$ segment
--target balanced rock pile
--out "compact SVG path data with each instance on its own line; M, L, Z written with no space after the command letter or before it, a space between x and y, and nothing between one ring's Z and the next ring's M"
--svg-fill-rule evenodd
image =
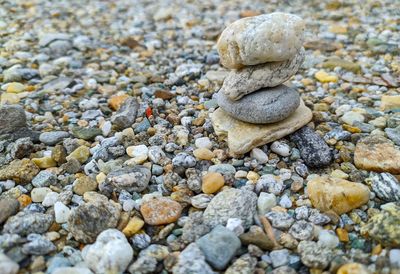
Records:
M281 138L297 130L309 122L312 118L311 110L305 106L296 90L282 84L297 72L304 60L305 52L303 46L304 22L299 16L277 12L253 17L243 18L231 24L222 32L217 45L222 65L231 70L217 96L219 108L211 115L212 122L217 135L221 137L228 137L228 143L231 153L239 155L248 152L253 148Z

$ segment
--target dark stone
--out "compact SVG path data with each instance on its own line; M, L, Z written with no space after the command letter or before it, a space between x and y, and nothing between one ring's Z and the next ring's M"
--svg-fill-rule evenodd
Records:
M309 167L321 167L329 165L332 162L333 158L332 152L330 148L320 136L312 129L306 126L305 126L294 133L290 136L292 142L294 142L300 151L301 157Z
M124 129L131 126L135 121L137 115L138 107L139 109L139 104L136 98L131 97L125 100L125 101L117 112L112 116L111 121L118 129Z
M1 224L6 221L9 217L17 213L19 209L19 203L16 199L6 198L1 200L0 201L0 224Z
M0 108L0 135L6 134L8 133L12 133L22 128L26 127L26 117L24 109L21 106L17 105L5 105L1 107Z

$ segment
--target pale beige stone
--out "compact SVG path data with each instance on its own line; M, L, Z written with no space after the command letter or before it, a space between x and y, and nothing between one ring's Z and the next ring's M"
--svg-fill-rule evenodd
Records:
M223 31L218 41L217 46L222 65L228 68L235 69L243 67L247 65L255 65L270 62L287 60L293 58L302 46L305 23L301 18L295 15L281 12L269 13L258 16L243 18L234 22Z
M357 168L371 171L382 172L387 172L395 174L400 174L400 150L394 146L393 142L389 140L382 136L376 135L371 135L359 141L356 146L354 154L354 162Z
M383 111L387 111L400 108L400 95L388 96L390 95L383 95L381 98L381 110Z
M252 124L240 121L230 116L223 110L219 108L210 115L215 132L219 137L221 139L227 141L229 147L230 153L236 156L241 155L256 147L272 142L292 133L310 122L312 118L312 113L310 109L304 105L304 101L301 101L300 105L294 113L284 120L276 123L268 124Z

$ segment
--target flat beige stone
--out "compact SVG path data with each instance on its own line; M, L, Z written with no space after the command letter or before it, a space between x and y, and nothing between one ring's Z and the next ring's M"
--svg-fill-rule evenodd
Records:
M231 154L236 155L241 155L256 147L272 142L292 133L310 122L312 118L312 113L310 109L304 105L304 101L301 101L300 105L293 114L284 120L273 124L252 124L240 121L228 115L225 111L220 108L213 112L210 116L215 132L221 140L226 140Z

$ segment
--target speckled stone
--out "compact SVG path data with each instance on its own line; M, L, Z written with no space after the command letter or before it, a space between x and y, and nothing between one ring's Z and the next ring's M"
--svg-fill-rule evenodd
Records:
M361 231L362 234L370 237L385 246L394 247L400 247L400 231L398 227L400 220L400 207L392 203L390 203L385 205L383 210L379 213L373 216L369 219L368 223L362 226Z
M159 197L146 201L141 205L140 210L146 223L152 225L159 225L172 223L176 221L180 217L182 210L182 206L177 202L171 199L164 197Z
M234 101L229 98L221 90L217 95L218 105L233 117L241 121L256 124L266 124L273 123L284 120L292 114L299 107L300 101L299 93L295 90L284 85L280 85L272 88L264 88L250 94L249 94L237 101Z
M370 182L372 187L372 191L377 195L377 197L385 201L390 202L399 201L400 199L400 184L398 180L394 176L389 173L378 173L372 172L370 178L366 180Z
M294 133L290 136L291 140L295 143L300 152L301 157L309 167L321 167L329 165L333 161L333 157L332 152L329 146L325 142L321 136L317 134L314 130L309 127L305 126L300 129Z
M96 201L93 202L82 204L77 207L72 209L70 215L68 219L68 227L70 232L75 239L80 242L86 243L90 243L94 242L98 234L107 229L116 227L119 219L120 214L120 210L115 204L111 202Z
M254 65L274 61L283 61L292 58L302 46L305 24L301 18L295 15L279 12L269 14L265 14L257 16L244 18L236 21L227 27L222 33L217 44L219 54L222 65L228 68L239 68L248 65Z
M245 96L262 88L278 86L286 81L297 72L304 60L305 51L303 47L294 57L288 60L277 62L270 62L253 66L248 66L238 70L232 70L225 79L220 91L224 94L231 100L238 100Z
M255 193L245 190L235 189L231 188L223 191L217 194L211 201L208 205L204 213L203 217L205 223L210 225L214 227L219 224L226 225L227 220L230 218L240 218L243 222L243 227L248 228L253 222L253 217L256 212L257 197Z

